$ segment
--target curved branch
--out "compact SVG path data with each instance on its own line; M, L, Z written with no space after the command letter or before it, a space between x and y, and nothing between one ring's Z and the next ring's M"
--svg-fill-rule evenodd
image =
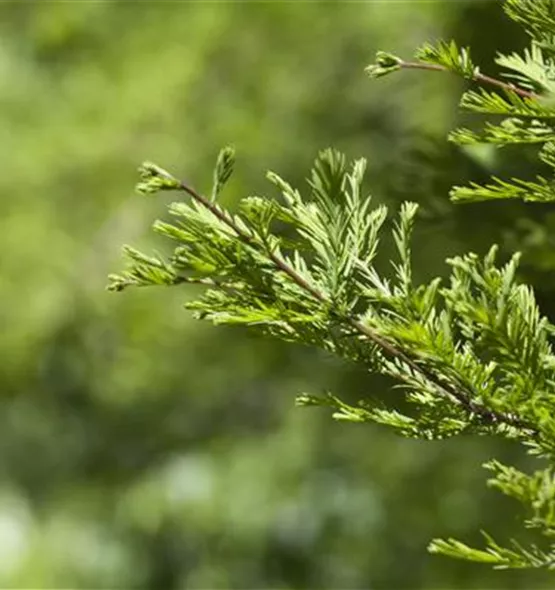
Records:
M462 406L470 413L477 415L491 424L505 424L528 431L528 435L535 436L539 434L535 428L517 416L491 410L473 401L467 392L441 382L435 374L421 365L402 350L384 338L355 317L342 315L340 319L378 346L389 356L403 362L412 370L422 375L435 386L439 393L454 400ZM179 181L179 188L189 195L230 228L243 243L257 249L261 246L252 234L239 226L230 215L205 196L198 193L186 183ZM267 255L276 268L284 273L294 282L318 301L327 305L331 304L325 295L312 285L284 260L271 251L266 251Z

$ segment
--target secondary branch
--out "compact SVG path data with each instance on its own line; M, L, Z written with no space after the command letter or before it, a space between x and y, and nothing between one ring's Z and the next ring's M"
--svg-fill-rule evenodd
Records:
M513 84L479 73L473 75L471 79L474 81L490 85L500 88L507 91L511 91L524 98L535 99L541 98L538 94L518 87ZM444 72L451 72L451 70L441 65L418 62L410 62L399 60L397 63L401 69L413 69Z

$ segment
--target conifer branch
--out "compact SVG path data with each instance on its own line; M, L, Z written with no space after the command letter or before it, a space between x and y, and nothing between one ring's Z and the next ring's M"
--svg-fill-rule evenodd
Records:
M492 425L504 424L526 431L529 436L534 437L538 436L538 431L525 421L515 416L492 410L474 402L468 393L443 383L429 370L422 366L414 359L382 337L358 319L349 315L341 314L335 309L334 313L339 320L349 325L362 335L385 351L389 356L403 362L413 371L421 375L434 385L437 390L441 395L455 400L471 414L475 414ZM177 181L178 187L209 211L217 218L228 226L244 244L250 247L257 248L261 245L250 233L238 225L227 211L220 208L217 204L201 194L183 181ZM317 289L306 280L283 259L267 248L265 253L274 265L300 287L311 295L319 302L331 307L332 303Z

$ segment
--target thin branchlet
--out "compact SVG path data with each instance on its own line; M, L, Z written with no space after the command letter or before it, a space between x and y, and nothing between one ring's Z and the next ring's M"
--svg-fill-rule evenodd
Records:
M473 81L497 87L506 91L513 92L523 98L534 99L539 99L540 95L534 92L520 88L515 85L478 72L470 77ZM441 72L449 72L454 73L450 69L444 66L437 64L398 60L397 64L400 69L411 69L432 71Z

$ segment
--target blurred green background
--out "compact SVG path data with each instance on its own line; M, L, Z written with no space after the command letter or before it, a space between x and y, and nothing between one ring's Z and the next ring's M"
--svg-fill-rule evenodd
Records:
M380 48L408 57L420 42L454 38L473 47L475 59L490 74L495 51L522 48L525 35L503 15L499 2L447 1L432 2L5 2L0 5L0 151L1 157L0 308L0 587L193 589L286 588L386 589L553 588L552 576L535 572L505 572L428 555L424 547L433 536L453 536L478 544L481 527L504 541L521 532L519 507L487 488L481 463L495 456L531 469L533 465L522 450L501 441L467 438L435 443L402 440L383 428L335 423L325 410L294 408L296 393L331 391L352 400L375 394L393 401L400 395L364 372L314 351L269 340L242 331L195 322L180 306L194 292L180 289L131 290L119 295L104 292L107 274L121 268L120 245L164 249L164 242L149 232L150 222L164 214L165 196L146 198L133 194L137 165L150 158L205 191L210 186L212 166L220 146L232 143L238 150L237 173L223 201L229 205L244 194L274 194L263 176L267 168L302 186L316 152L330 145L369 161L368 186L376 200L397 209L402 199L418 200L423 210L414 248L418 275L423 278L445 273L445 257L472 249L482 253L496 240L505 254L520 248L524 253L523 277L537 283L544 313L552 316L555 218L549 206L506 203L454 207L446 197L451 183L485 179L490 173L530 174L535 165L533 151L458 150L445 141L447 131L467 118L456 110L462 83L452 76L410 72L371 82L362 71Z

